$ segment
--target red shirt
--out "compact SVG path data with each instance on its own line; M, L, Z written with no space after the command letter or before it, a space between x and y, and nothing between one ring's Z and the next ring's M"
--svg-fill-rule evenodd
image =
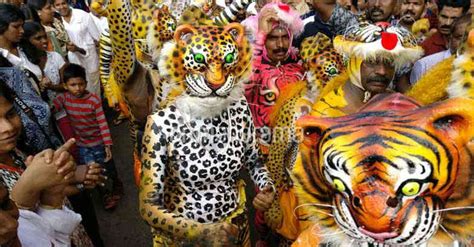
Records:
M423 41L421 45L424 50L425 51L424 56L428 56L432 54L447 50L448 49L447 45L449 45L447 41L441 33L437 32L424 41Z
M112 145L112 141L110 132L102 107L100 98L96 95L92 93L88 93L80 99L67 92L59 94L53 102L54 103L55 111L58 112L62 110L66 111L70 121L71 126L74 131L77 138L77 145L84 147L91 147L103 144L104 145Z

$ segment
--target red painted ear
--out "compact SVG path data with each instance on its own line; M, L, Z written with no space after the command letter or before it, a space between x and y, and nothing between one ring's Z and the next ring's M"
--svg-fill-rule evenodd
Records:
M474 138L474 100L465 98L453 98L430 105L426 106L415 111L415 113L418 119L417 124L420 128L427 130L431 132L452 140L460 146L463 146Z
M303 116L296 122L298 139L303 140L303 144L309 147L314 147L320 140L324 131L332 126L336 124L336 122L329 118L319 118L312 116Z
M396 46L398 42L398 36L395 34L394 33L382 32L381 36L382 38L382 45L385 49L389 50L393 50Z

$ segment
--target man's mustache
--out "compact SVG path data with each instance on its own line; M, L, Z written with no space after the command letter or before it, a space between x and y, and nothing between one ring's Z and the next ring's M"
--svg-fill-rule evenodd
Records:
M385 84L389 84L391 81L391 79L387 77L383 76L373 76L368 79L369 82L380 82Z
M273 49L274 53L278 53L282 52L286 53L288 50L289 49L282 48L278 48L274 50Z
M374 7L376 8L372 8L374 9L370 10L370 13L379 12L382 14L384 14L384 11L382 9L378 8Z
M415 16L415 13L410 10L408 10L402 13L402 18L405 16L411 15L409 16Z
M440 26L440 29L451 29L451 26L449 25L444 25Z

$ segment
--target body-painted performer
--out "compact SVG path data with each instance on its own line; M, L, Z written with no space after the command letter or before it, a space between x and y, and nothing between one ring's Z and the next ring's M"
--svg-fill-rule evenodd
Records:
M370 24L364 23L359 26L351 28L347 31L345 36L339 36L335 38L334 43L335 50L349 58L347 69L347 73L335 78L328 86L333 87L335 83L340 85L333 90L322 93L319 100L313 105L313 109L311 115L333 117L341 116L356 112L361 107L376 94L390 92L388 87L394 78L396 71L406 65L415 61L421 56L423 51L412 34L406 29L384 23Z
M245 85L245 95L249 105L257 132L258 142L264 156L268 155L268 150L273 137L272 129L270 125L270 116L279 97L284 96L287 92L286 88L303 80L304 74L304 69L298 57L298 51L291 46L293 38L301 33L303 25L298 13L287 4L279 3L272 3L264 6L258 16L252 20L252 29L256 30L257 35L253 47L252 73L249 81ZM264 221L263 212L257 211L255 218L255 225L260 237L259 243L269 238L270 232ZM273 179L275 176L274 171L269 171Z
M473 124L473 92L472 88L473 78L474 31L471 31L466 43L465 53L457 57L452 68L451 82L443 88L433 84L434 88L454 99L420 108L413 100L396 95L376 97L356 115L333 119L301 119L299 124L305 134L293 173L299 193L300 205L304 205L315 220L315 225L300 235L294 246L304 246L331 243L336 245L373 243L391 245L437 245L470 244L474 238L474 225L471 210L474 200L471 177ZM431 98L422 96L426 104L440 99L430 92ZM341 229L345 234L328 235ZM432 84L440 83L434 80Z
M344 72L342 57L332 47L332 42L330 38L319 32L317 35L305 39L301 46L300 55L303 61L306 72L305 80L290 85L286 88L285 93L276 101L275 109L270 116L270 126L275 130L274 133L277 137L272 140L270 150L265 164L272 176L276 190L275 200L271 208L265 212L265 222L276 232L281 235L280 242L288 242L297 238L300 228L299 223L293 220L293 211L297 203L291 181L289 171L292 167L294 160L289 158L287 155L296 150L298 144L295 139L296 127L295 125L298 118L309 113L314 102L321 92L327 91L326 84L333 78Z
M135 11L133 11L130 2L120 0L111 2L98 0L91 5L98 14L107 16L109 22L110 40L108 44L106 37L101 43L101 58L106 58L101 60L101 79L119 87L108 87L117 96L115 100L120 101L120 97L115 93L119 91L129 110L131 123L130 128L133 144L134 142L135 177L138 184L140 169L140 155L139 146L147 116L153 111L173 101L174 97L184 90L182 83L170 89L169 84L165 81L161 80L156 70L143 65L149 62L149 57L158 58L163 43L170 38L176 26L174 19L165 6L157 7L152 2L145 0L132 1ZM246 8L250 1L246 0L237 0L223 10L219 16L214 17L212 21L206 21L207 24L211 23L226 24L235 19L240 9ZM148 48L141 42L144 36L148 41ZM138 63L142 58L146 58L146 63ZM153 20L152 25L148 26L149 19ZM134 38L140 41L136 47ZM198 19L207 19L205 15ZM110 62L111 54L115 58ZM108 74L111 70L113 74Z
M261 190L254 200L254 205L257 209L264 210L269 207L273 198L273 184L264 165L260 161L254 126L248 105L241 91L241 82L248 75L251 59L251 48L245 37L243 28L240 24L232 23L223 27L182 25L176 31L174 40L165 44L159 63L160 73L162 77L172 83L185 82L186 91L169 105L159 110L148 118L143 140L142 161L142 174L140 186L140 214L153 229L155 246L180 245L190 245L249 246L248 223L245 205L245 192L239 179L239 171L243 168L248 169L253 180Z
M334 42L335 49L349 58L349 64L344 73L335 77L322 88L312 108L311 115L338 116L349 114L355 112L375 94L386 92L387 87L394 76L396 68L421 56L421 48L410 42L412 37L407 30L390 26L382 23L378 25L368 24L353 27L347 37L337 36ZM284 127L287 132L283 133L284 141L274 142L270 148L270 154L268 158L267 167L271 172L276 171L279 176L275 179L281 203L274 202L271 208L266 212L265 219L277 232L291 240L295 240L301 231L308 227L307 221L297 219L305 216L304 208L297 208L299 203L294 194L293 182L288 173L293 167L298 151L298 142L295 134L296 130L294 124L297 117L301 115L295 106L302 95L296 93L293 98L285 99L288 101L279 104L283 105L275 117L276 125Z
M250 106L255 125L258 130L260 144L264 153L268 153L268 147L271 141L271 131L269 127L269 117L279 96L285 94L284 88L290 84L298 82L303 79L304 69L298 57L297 51L291 45L293 37L301 33L303 26L302 22L297 12L288 5L280 3L265 4L258 17L258 22L253 25L258 25L256 38L254 46L252 69L252 74L249 81L245 86L245 95Z

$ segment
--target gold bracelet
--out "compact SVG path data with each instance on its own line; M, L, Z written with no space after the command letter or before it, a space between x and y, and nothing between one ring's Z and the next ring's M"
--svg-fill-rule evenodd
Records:
M36 205L32 207L29 207L18 204L11 196L10 194L10 200L15 204L18 209L33 211L36 209Z

